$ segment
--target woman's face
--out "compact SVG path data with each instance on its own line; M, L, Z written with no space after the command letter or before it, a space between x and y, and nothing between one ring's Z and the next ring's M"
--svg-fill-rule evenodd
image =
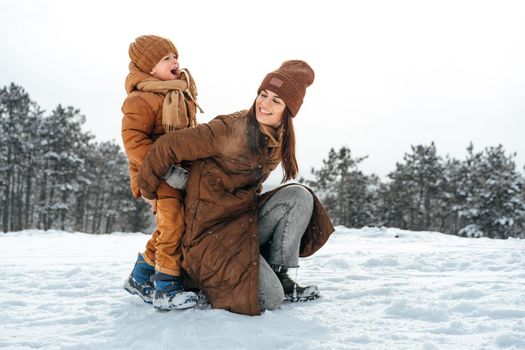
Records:
M285 103L279 96L272 92L268 90L261 90L255 102L255 112L257 121L262 124L269 125L275 128L279 126L282 122L283 118L283 113L286 107Z

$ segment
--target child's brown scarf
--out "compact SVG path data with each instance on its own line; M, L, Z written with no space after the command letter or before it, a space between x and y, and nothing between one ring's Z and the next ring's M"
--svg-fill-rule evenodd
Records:
M196 90L195 83L188 71L185 69L180 71L181 79L164 81L153 78L145 80L137 84L137 89L142 91L159 93L165 95L162 112L162 123L166 133L172 131L196 126L196 107L202 113L204 113L196 101Z

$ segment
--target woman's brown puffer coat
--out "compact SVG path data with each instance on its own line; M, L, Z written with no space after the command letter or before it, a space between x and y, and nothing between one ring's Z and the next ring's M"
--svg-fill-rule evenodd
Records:
M267 147L259 156L250 152L247 140L247 110L226 116L219 116L207 124L201 124L195 128L182 130L162 136L153 146L139 171L139 186L144 197L153 199L160 180L171 164L194 159L187 185L185 221L186 229L183 239L183 267L205 293L213 307L249 315L260 315L259 296L259 245L257 213L261 204L271 196L272 192L259 195L261 185L277 164L268 161ZM315 195L315 203L313 216L301 242L300 256L309 256L319 249L327 240L334 229L324 209Z

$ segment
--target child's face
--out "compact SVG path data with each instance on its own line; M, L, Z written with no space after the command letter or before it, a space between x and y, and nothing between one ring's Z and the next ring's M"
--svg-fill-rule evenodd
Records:
M150 73L150 74L158 79L163 80L173 80L178 78L179 69L179 65L177 57L172 51L165 56L159 60L159 61Z

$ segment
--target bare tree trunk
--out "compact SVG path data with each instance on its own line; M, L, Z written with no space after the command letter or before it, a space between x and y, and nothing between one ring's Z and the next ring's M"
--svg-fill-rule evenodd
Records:
M9 219L10 209L9 211L11 205L10 200L11 182L12 172L12 168L13 167L9 166L7 171L6 178L6 182L4 191L4 196L5 204L3 209L2 220L2 226L4 233L9 231L10 220ZM8 146L7 161L8 165L12 164L11 161L11 147Z
M100 217L101 213L100 206L100 199L101 195L100 191L98 191L95 198L95 208L93 216L92 228L91 231L92 233L96 233L100 226Z
M424 202L424 211L425 224L423 228L425 230L429 230L433 228L431 222L431 206L430 195L429 191L426 191L426 194Z
M26 175L25 201L24 218L24 227L27 229L32 227L32 216L31 209L32 195L31 197L32 189L33 166L31 165L30 165Z
M12 231L16 230L16 221L15 223L16 215L16 199L15 195L16 181L16 174L13 166L13 170L11 171L10 202L10 207L9 230ZM12 161L14 160L13 158Z
M114 215L108 215L106 218L105 233L109 233L111 232L114 220Z
M16 216L17 220L16 221L16 226L15 230L18 231L24 229L23 222L23 195L22 196L23 191L24 183L21 171L19 170L16 177L17 179L17 188L15 196L16 206L17 215Z
M50 204L54 197L54 183L51 183L51 191L46 201L46 209L45 214L46 212L46 218L45 222L44 229L47 230L51 229L54 219L54 215L50 210L48 204Z
M60 209L60 214L61 228L64 232L65 228L66 210L67 209ZM67 193L68 192L64 191L62 197L63 204L66 204L67 198Z
M39 203L40 207L38 223L38 228L40 229L44 228L45 229L47 218L47 207L46 209L47 201L47 161L46 163L42 170L44 174L41 183Z
M77 195L77 199L75 205L75 226L76 230L81 232L85 232L87 228L86 225L88 219L87 204L89 201L90 196L90 192L89 188L87 188Z

